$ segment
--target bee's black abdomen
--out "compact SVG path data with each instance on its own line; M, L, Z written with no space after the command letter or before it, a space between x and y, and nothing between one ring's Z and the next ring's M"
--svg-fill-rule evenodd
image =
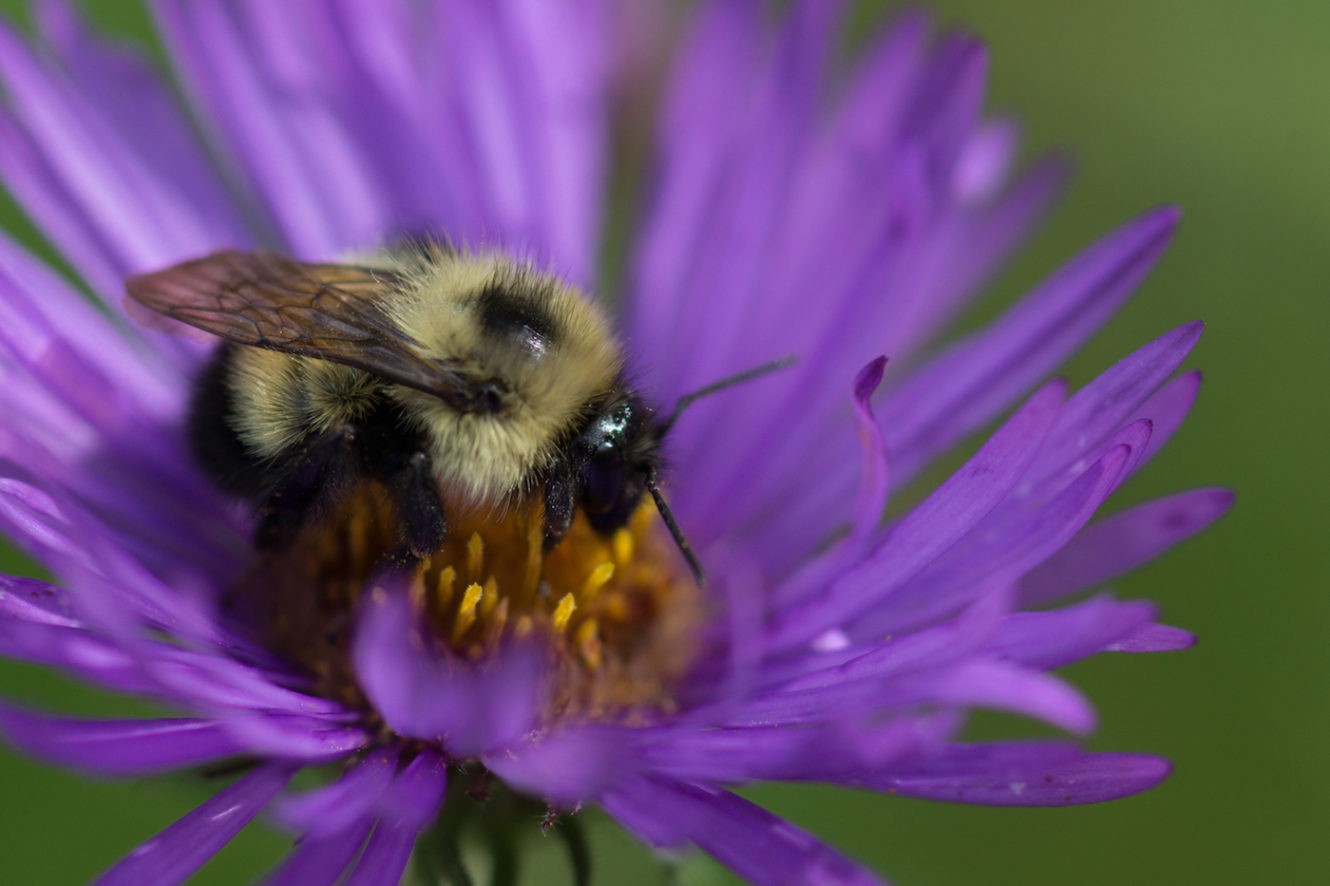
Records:
M197 380L188 418L187 432L190 449L199 463L218 486L225 491L252 499L263 494L272 484L271 470L243 444L233 427L234 400L228 381L235 349L233 345L222 345Z

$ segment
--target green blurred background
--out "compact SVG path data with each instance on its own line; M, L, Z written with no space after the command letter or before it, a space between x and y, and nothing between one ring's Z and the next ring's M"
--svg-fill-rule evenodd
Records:
M1075 668L1071 676L1096 701L1104 723L1092 747L1158 752L1176 760L1177 773L1157 791L1113 804L1069 810L1006 810L946 806L833 789L763 787L752 795L904 884L1100 884L1186 882L1330 883L1330 766L1327 762L1330 583L1323 549L1330 475L1323 462L1328 414L1326 247L1330 237L1330 5L1309 0L1266 5L1208 0L1066 3L1053 0L944 0L933 5L944 20L977 30L991 45L992 106L1023 118L1034 149L1068 146L1079 160L1079 173L1068 197L1030 249L998 282L981 312L1003 304L1098 234L1150 205L1177 201L1187 212L1177 243L1131 305L1067 368L1078 383L1153 336L1192 318L1206 319L1209 329L1190 364L1207 372L1200 404L1174 443L1111 507L1195 485L1226 484L1239 491L1238 506L1218 527L1117 585L1122 595L1159 600L1168 621L1198 631L1202 643L1190 652L1166 656L1106 657ZM206 797L209 788L186 779L130 783L93 783L0 751L0 879L12 883L77 883L87 879ZM124 709L38 671L2 663L3 695L102 712ZM253 827L198 878L205 883L245 882L272 863L285 844L281 836ZM601 883L618 883L639 872L647 857L606 826L596 828ZM138 1L88 3L93 18L107 28L150 40L148 22ZM721 882L726 876L707 861L693 861L683 871L685 882ZM0 224L30 239L32 231L7 202L0 202ZM26 0L0 0L0 10L22 21ZM544 846L537 857L562 878L554 848ZM873 21L888 4L864 3L862 21Z

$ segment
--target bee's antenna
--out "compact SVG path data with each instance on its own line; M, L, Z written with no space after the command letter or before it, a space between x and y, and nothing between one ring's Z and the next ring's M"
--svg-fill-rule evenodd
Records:
M704 570L676 521L659 487L654 469L646 471L646 487L650 493L672 537L688 565L699 587L704 588L707 584Z
M674 424L685 408L698 400L730 387L791 366L796 362L796 355L790 354L776 360L771 361L719 380L680 397L671 413L660 425L660 431L662 435Z

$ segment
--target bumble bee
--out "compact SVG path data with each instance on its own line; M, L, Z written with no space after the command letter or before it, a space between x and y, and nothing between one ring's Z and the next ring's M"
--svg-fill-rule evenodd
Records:
M625 378L624 356L604 315L588 297L554 277L499 253L464 253L427 243L350 264L305 263L271 253L224 251L127 280L130 298L154 311L225 340L197 383L188 423L190 446L219 486L258 505L258 546L280 550L359 481L375 481L387 491L400 521L396 555L408 560L429 557L444 542L451 508L501 508L540 496L546 547L559 543L580 507L593 527L604 534L622 526L648 491L700 583L702 572L659 492L660 444L671 419L661 421Z

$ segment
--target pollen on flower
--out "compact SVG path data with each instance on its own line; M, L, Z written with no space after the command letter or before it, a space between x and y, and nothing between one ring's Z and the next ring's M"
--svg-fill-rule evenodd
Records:
M690 663L701 615L701 597L648 500L621 529L604 538L579 513L565 538L549 552L544 549L543 514L539 505L508 508L501 516L462 513L451 522L444 545L416 570L410 596L440 654L480 662L507 641L539 634L547 640L552 686L549 718L638 719L671 709L674 685ZM357 602L392 548L395 517L387 497L375 486L358 489L322 524L306 529L291 549L262 557L235 593L234 608L253 620L275 648L316 674L321 692L349 703L367 705L350 668L350 645Z

